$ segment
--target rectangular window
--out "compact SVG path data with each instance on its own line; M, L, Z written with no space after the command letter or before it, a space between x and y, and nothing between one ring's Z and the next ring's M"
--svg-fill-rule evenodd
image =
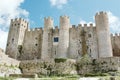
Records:
M59 40L59 38L58 37L54 37L54 42L58 42Z

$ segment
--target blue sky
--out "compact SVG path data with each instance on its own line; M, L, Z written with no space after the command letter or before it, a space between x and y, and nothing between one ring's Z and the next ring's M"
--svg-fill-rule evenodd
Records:
M60 3L60 0L56 0L51 0L51 3L50 0L25 0L25 1L21 6L21 7L26 9L30 13L29 15L29 19L33 21L31 24L31 27L42 26L43 26L43 18L47 16L51 16L54 19L55 25L59 25L59 16L63 15L67 15L70 16L71 20L72 25L73 24L77 24L76 25L81 22L80 21L80 20L84 20L88 22L94 21L93 19L93 15L94 16L96 12L103 11L109 11L113 13L117 16L120 16L120 12L117 11L120 11L120 7L119 6L120 0L116 0L116 2L113 0L109 1L111 0L91 0L93 1L89 0L61 0L61 1L65 2L64 4ZM57 1L54 4L52 3L55 1Z
M120 0L0 0L0 47L4 49L5 49L8 34L10 19L14 19L15 18L20 17L24 18L29 21L30 24L30 28L41 27L45 26L44 25L44 17L46 17L50 16L54 19L54 23L55 27L57 24L59 27L59 17L62 15L67 15L69 16L71 20L71 24L77 25L80 23L89 23L93 22L94 24L94 17L96 13L97 12L101 11L105 11L108 13L110 29L111 33L115 33L115 32L119 33L120 31Z

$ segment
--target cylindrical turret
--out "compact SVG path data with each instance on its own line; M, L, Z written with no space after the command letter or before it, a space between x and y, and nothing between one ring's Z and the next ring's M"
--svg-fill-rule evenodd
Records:
M46 18L45 16L44 21L44 29L52 29L53 27L53 19L50 17Z
M41 58L43 59L47 59L51 58L52 50L52 43L53 39L52 41L52 35L53 23L53 19L49 17L48 18L44 18L44 27L43 38L42 47Z
M69 30L70 24L70 20L68 16L61 16L60 19L60 27L59 36L59 40L58 49L57 58L67 58L68 49L69 45Z
M97 13L95 17L96 24L96 28L98 41L98 49L99 57L112 57L113 56L112 53L112 49L111 42L110 33L108 20L108 16L106 12L99 12L101 13Z

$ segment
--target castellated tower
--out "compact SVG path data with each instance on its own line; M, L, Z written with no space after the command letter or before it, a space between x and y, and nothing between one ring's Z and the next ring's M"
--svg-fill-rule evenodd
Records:
M17 59L20 54L20 52L22 48L24 38L25 32L28 28L28 22L23 19L19 18L20 19L16 18L14 21L12 18L9 31L7 44L6 49L6 54L13 58Z
M98 39L98 49L99 57L112 57L113 56L112 53L112 49L110 35L109 26L108 22L108 18L107 13L103 12L99 12L101 13L97 13L95 17L96 25L97 37L98 37L97 41Z
M53 23L53 19L49 17L48 18L44 18L44 27L43 38L42 47L41 58L43 59L47 59L51 58L52 52L52 46L53 40L52 39L52 35L53 25L54 27Z
M70 24L70 20L68 16L61 16L60 19L60 25L59 38L58 51L57 58L67 58L68 51L69 43L69 32Z

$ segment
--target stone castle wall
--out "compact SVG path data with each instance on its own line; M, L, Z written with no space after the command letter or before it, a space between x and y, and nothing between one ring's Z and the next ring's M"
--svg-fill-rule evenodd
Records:
M42 43L43 30L41 29L35 29L33 30L34 29L26 31L24 41L22 48L22 50L20 58L22 61L22 59L25 60L38 59L41 57Z
M49 17L48 18L44 18L44 29L40 29L30 30L29 31L28 24L25 20L17 19L19 20L12 20L11 23L8 39L6 50L6 55L7 53L10 57L22 60L30 60L37 59L60 58L67 58L76 59L80 57L81 57L81 55L87 54L91 57L95 59L101 57L112 57L111 42L112 40L113 52L113 53L118 54L118 50L117 52L115 45L116 47L116 44L118 49L118 44L115 43L120 41L118 40L120 39L115 39L115 41L113 36L110 40L110 38L107 14L103 12L99 12L101 13L97 13L95 18L96 22L96 26L93 26L93 24L90 24L89 26L86 24L85 23L82 27L82 24L77 25L73 25L71 26L69 17L67 16L61 16L60 19L60 23L59 28L57 27L54 28L53 19Z
M52 58L56 58L56 56L58 52L58 46L59 42L54 42L54 38L58 38L59 36L59 29L57 25L53 31L53 36L52 40L54 43L53 42L52 53Z
M111 40L112 44L113 56L120 56L120 35L116 33L117 34L111 34Z
M70 41L69 46L70 44L69 49L69 54L68 54L70 58L74 59L80 57L78 56L82 56L82 54L85 50L87 55L88 54L90 57L94 58L98 58L97 42L96 29L96 27L91 24L89 27L87 24L84 24L84 25L85 26L79 25L75 27L75 25L72 26L72 28L70 28ZM87 47L83 49L82 46L83 46Z

